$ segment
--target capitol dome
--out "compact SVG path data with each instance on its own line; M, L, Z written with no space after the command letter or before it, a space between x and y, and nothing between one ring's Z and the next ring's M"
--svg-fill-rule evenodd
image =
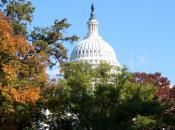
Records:
M91 14L89 20L87 24L88 24L88 32L86 37L75 46L71 54L70 59L71 62L85 61L91 64L95 65L101 63L99 62L104 62L104 61L113 66L116 66L121 67L121 66L116 57L116 55L114 49L106 42L105 42L99 34L98 31L98 22L95 17L94 12L94 7L92 3L91 10Z

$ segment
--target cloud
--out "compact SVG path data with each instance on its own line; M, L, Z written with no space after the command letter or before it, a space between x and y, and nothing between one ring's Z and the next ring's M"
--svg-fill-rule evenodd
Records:
M149 57L145 55L141 55L139 59L140 59L140 63L143 64L147 64L148 62L148 58L146 57Z
M143 54L139 55L135 55L131 54L129 59L128 64L129 69L131 72L135 72L137 69L138 71L138 69L141 65L145 65L149 63L149 55Z

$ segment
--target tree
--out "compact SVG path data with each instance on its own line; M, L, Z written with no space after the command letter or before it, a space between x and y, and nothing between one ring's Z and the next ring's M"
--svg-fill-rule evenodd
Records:
M47 92L49 98L47 98L46 103L53 114L52 113L52 118L54 121L54 129L71 130L80 130L84 129L91 130L121 130L148 129L152 130L158 129L159 119L160 114L164 108L159 100L155 99L155 92L158 90L153 85L149 84L133 83L131 79L133 78L133 74L126 71L120 73L116 75L108 75L109 69L110 67L106 64L100 64L95 70L101 71L99 70L103 70L103 73L98 74L99 79L95 86L95 91L92 90L94 78L97 74L93 73L92 68L89 64L85 63L69 63L64 66L62 71L64 75L64 79L63 79L57 84L55 88L45 90L51 90L50 96ZM107 73L110 82L101 82L101 78L102 80ZM51 95L54 93L54 96Z
M111 79L110 78L112 74L111 73L112 66L111 66L105 62L101 62L95 69L94 67L94 75L95 79L94 79L96 83L100 82L98 83L108 84L106 83L110 82Z
M64 36L63 31L64 29L68 29L71 25L67 22L67 19L60 20L55 20L54 24L50 27L43 28L41 27L34 27L33 31L29 32L28 33L27 26L27 25L31 23L33 18L33 13L35 9L30 0L6 0L1 1L2 5L0 9L3 12L4 16L8 17L11 20L13 28L13 34L16 35L22 35L26 37L33 45L35 49L35 52L41 53L39 52L41 51L47 55L50 59L48 59L49 66L51 67L59 64L61 65L65 62L67 61L67 52L63 44L63 43L68 42L73 42L79 39L78 38L78 37L74 35L72 36Z
M79 108L79 104L83 104L88 108L89 103L85 103L91 101L90 96L88 96L92 94L92 87L91 83L92 73L93 75L92 70L90 65L86 63L66 63L62 69L62 73L64 73L64 78L59 81L57 85L52 85L55 87L49 87L45 89L45 96L47 107L51 112L52 114L49 120L48 119L48 123L50 123L51 128L62 130L71 130L78 129L77 124L79 122L77 119L77 112L79 112L83 113L83 108L82 110L80 106Z
M26 0L8 0L6 1L1 1L2 3L0 15L0 118L0 123L1 129L22 129L31 127L36 126L39 120L41 121L42 111L45 107L43 103L45 101L42 97L42 90L48 83L48 78L46 74L46 68L50 66L51 67L55 65L59 62L61 64L66 61L67 57L66 50L62 44L69 41L73 42L79 38L76 36L63 36L63 30L69 28L70 26L66 19L60 20L62 21L55 20L54 25L49 28L42 28L38 27L33 30L30 35L27 31L27 24L32 22L32 18L34 9L31 2ZM27 41L30 40L30 43Z
M32 45L28 43L24 37L19 35L13 35L13 29L11 21L6 16L5 18L1 12L0 14L0 118L1 116L0 125L0 129L21 129L27 126L31 126L37 117L36 115L40 113L39 109L36 105L38 101L41 97L40 93L40 89L46 85L47 81L46 72L46 65L45 61L47 61L47 57L42 51L39 53L34 53L34 49Z
M155 94L155 98L157 98L166 106L164 110L165 111L162 111L160 118L162 120L160 124L160 126L168 129L174 129L175 127L175 108L175 87L171 87L170 85L170 81L165 77L161 76L161 74L159 73L152 74L140 73L135 73L134 76L135 77L131 80L134 82L145 84L151 84L158 88L157 92Z
M167 87L165 88L160 88L158 92L157 91L156 95L165 105L166 103L166 108L164 112L163 112L161 117L162 119L162 125L164 128L171 129L175 129L175 87L169 88L171 87Z
M50 58L49 63L50 63L50 67L54 66L58 64L59 64L62 66L66 61L68 57L67 56L67 51L64 47L63 43L66 42L73 42L79 39L78 38L78 37L74 35L72 36L64 36L63 34L63 30L68 28L71 26L67 21L67 19L60 20L62 21L55 20L54 24L50 27L44 28L39 27L35 27L33 31L31 33L30 39L33 43L34 47L35 45L36 52L44 51L46 55Z
M161 73L149 74L145 73L141 73L137 72L138 73L134 73L134 77L133 80L132 78L133 82L137 82L145 84L151 84L157 87L170 87L170 81L165 77L161 76Z
M5 16L11 19L13 28L13 34L17 35L21 35L26 36L27 34L27 25L32 22L33 15L34 9L34 7L33 7L31 2L28 0L1 0L1 8L0 10L3 12L4 16Z

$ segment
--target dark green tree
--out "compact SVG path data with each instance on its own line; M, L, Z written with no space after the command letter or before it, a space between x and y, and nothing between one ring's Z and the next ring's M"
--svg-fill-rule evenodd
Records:
M142 130L154 130L159 129L159 117L164 108L160 101L155 98L155 92L158 90L153 85L149 84L134 83L132 82L133 74L126 71L124 71L118 74L108 75L109 69L110 67L103 63L98 66L94 70L91 66L86 63L69 63L65 65L62 71L64 75L64 79L56 85L56 89L57 95L51 96L55 92L55 88L52 90L51 95L47 95L49 100L46 100L46 104L54 104L48 106L52 113L52 119L55 119L55 129L59 129L66 130L70 129L75 130L80 130L84 129L91 130ZM93 84L94 78L98 73L93 73L98 71L104 73L98 74L98 78L97 83ZM110 82L98 82L105 77L103 76L108 76ZM70 126L68 128L64 126ZM95 88L93 92L93 87Z
M49 61L50 64L48 65L51 67L56 65L57 64L63 65L63 63L65 63L68 57L67 56L67 51L65 48L63 43L68 42L73 42L79 39L78 38L78 37L74 35L72 36L65 36L63 33L64 30L69 28L71 26L67 21L67 19L60 20L62 21L55 20L54 24L50 27L43 28L39 27L35 27L33 31L31 33L30 39L33 43L34 47L35 45L36 52L44 51L46 53L50 60Z

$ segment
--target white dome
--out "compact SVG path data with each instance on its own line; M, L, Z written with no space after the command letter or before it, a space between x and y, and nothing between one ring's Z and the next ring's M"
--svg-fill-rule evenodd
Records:
M95 18L94 14L94 10L92 10L90 20L89 18L88 25L89 30L86 38L85 39L81 41L77 44L76 45L73 50L70 57L70 61L74 62L81 61L86 61L93 65L98 64L105 61L106 62L113 66L117 66L121 67L121 66L116 57L115 51L114 50L108 43L103 40L101 36L99 36L98 31L98 22Z
M78 43L73 50L70 59L70 61L86 61L92 64L98 64L102 61L105 61L111 65L116 66L120 66L119 62L118 62L114 51L112 47L100 37L89 37Z

